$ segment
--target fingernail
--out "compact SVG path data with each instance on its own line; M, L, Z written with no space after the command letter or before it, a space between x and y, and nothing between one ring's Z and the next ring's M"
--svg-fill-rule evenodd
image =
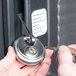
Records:
M66 51L67 50L68 51L70 49L65 46L63 44L61 47L60 45L59 52L61 52L61 53Z

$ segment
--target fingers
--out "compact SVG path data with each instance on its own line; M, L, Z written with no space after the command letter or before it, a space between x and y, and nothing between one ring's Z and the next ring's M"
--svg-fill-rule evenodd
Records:
M67 47L71 47L75 49L76 49L76 44L72 44Z
M41 64L42 65L47 64L49 67L51 63L51 58L50 57L52 56L53 52L53 50L46 49L45 52L45 57Z
M51 61L49 60L51 60L50 56L51 57L53 53L53 50L46 49L45 52L45 57L42 63L41 62L42 66L44 64L48 64L48 67L50 65Z
M22 69L21 70L22 75L24 76L28 76L34 72L36 71L34 70L37 70L39 66L39 63L38 65L32 66L27 66Z
M67 46L62 46L59 48L58 55L58 62L59 64L68 63L72 63L72 56L70 51L69 48L65 47Z
M40 66L36 72L36 75L34 76L45 76L47 73L49 69L51 62L51 58L50 57L52 56L53 52L53 50L46 49L45 52L45 57L43 61Z
M45 52L45 57L41 64L39 66L35 71L30 74L30 76L45 76L47 73L49 69L51 62L51 58L50 57L52 56L53 52L53 50L46 49Z
M49 69L49 66L47 64L43 64L38 71L37 70L36 76L45 76L47 73Z
M0 71L5 70L6 70L12 65L15 60L15 56L14 49L10 46L8 49L8 53L7 54L4 58L4 60L3 58L0 62Z
M49 57L48 58L52 56L53 52L53 50L47 49L45 49L45 57Z

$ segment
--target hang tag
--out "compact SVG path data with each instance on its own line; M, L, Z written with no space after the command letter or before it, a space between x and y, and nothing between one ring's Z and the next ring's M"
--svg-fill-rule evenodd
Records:
M47 30L47 12L45 8L37 10L35 10L32 14L32 32L34 37L36 37L46 34Z

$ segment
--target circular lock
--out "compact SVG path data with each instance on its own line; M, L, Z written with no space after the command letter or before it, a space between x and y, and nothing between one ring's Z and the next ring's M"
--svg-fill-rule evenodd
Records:
M43 60L44 56L44 47L42 43L41 43L39 39L32 37L32 43L30 43L30 37L26 37L28 36L24 37L21 37L17 39L14 43L14 46L15 52L17 56L18 60L24 64L30 65L34 65L39 63Z

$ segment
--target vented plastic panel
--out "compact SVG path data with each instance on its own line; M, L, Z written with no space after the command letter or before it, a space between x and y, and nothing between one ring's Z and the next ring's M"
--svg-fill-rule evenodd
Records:
M65 45L71 44L75 44L76 42L76 0L58 0L58 17L57 15L58 19L58 45L66 44Z

